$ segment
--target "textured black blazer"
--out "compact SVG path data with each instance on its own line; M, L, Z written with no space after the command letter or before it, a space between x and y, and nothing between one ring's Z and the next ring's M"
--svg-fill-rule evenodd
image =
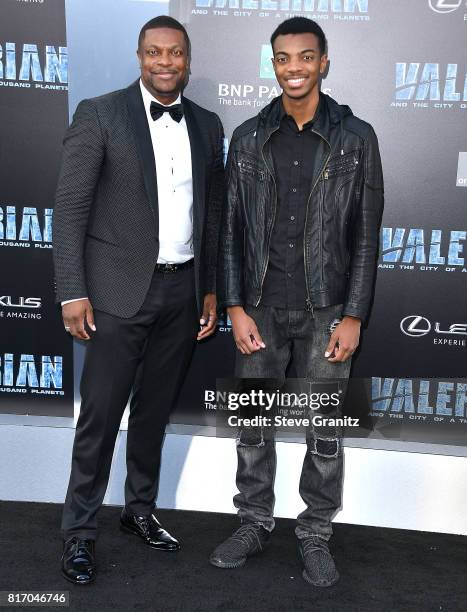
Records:
M148 290L159 252L157 180L153 148L138 80L128 88L80 102L70 126L65 134L62 161L55 200L53 242L56 302L88 296L94 308L124 318L132 317L140 309ZM182 96L191 149L193 185L193 241L198 307L201 313L204 294L215 292L220 215L224 195L223 128L218 116Z

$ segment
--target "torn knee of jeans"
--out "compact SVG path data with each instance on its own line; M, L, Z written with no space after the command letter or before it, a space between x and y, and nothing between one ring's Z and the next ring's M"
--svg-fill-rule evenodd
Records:
M312 453L324 457L330 458L337 457L341 451L341 444L339 438L325 438L318 437L314 438L307 439L308 450Z
M244 446L261 447L265 445L264 437L262 431L257 429L251 428L245 428L240 431L239 436L237 439L237 445Z

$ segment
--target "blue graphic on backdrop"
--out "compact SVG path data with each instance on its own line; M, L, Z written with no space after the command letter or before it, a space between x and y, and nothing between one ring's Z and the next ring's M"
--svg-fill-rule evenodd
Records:
M52 248L52 239L53 209L38 209L33 207L0 206L0 246L22 247L29 248L32 242L36 248Z
M64 395L63 389L63 356L52 356L44 355L22 354L18 357L11 353L5 353L2 360L0 356L0 392L7 393L26 393L46 395Z
M217 323L218 330L221 332L226 332L230 333L232 329L232 323L230 317L225 313L224 312L223 316L219 317Z
M368 14L368 0L194 0L192 14L207 15L210 11L212 15L221 16L232 15L236 17L250 17L254 15L261 17L273 17L282 19L295 15L303 15L318 20L327 20L330 16L337 21L368 21L370 18Z
M380 267L395 267L391 265L381 265L397 263L404 264L415 264L419 266L445 266L450 269L462 268L465 272L464 242L467 238L467 231L452 230L443 234L443 231L438 229L428 230L421 228L381 227L381 239Z
M196 0L196 8L237 9L255 11L259 10L264 11L280 11L305 12L311 12L315 11L324 12L368 13L368 0Z
M439 63L397 62L395 72L395 101L413 101L413 105L417 106L416 102L437 102L446 104L446 107L451 108L455 105L467 109L467 104L461 104L467 101L467 72L462 71L456 62L441 66Z
M260 78L268 78L270 79L275 78L275 75L271 59L273 56L272 48L270 44L263 44L261 48Z
M0 86L54 90L67 90L68 76L68 54L67 47L57 47L53 45L42 45L27 43L20 45L14 42L7 42L0 46Z
M453 380L441 381L414 379L405 379L372 377L372 400L373 410L385 413L408 414L422 420L428 415L436 415L435 420L444 420L444 417L458 417L457 421L467 423L467 383Z

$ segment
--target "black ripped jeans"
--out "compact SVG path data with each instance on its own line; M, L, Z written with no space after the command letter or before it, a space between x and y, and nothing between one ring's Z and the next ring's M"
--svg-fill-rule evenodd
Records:
M323 356L331 333L329 327L334 320L341 318L342 305L333 305L310 312L303 310L288 310L265 306L254 307L246 305L245 310L255 321L266 347L250 355L243 355L237 350L235 372L236 377L244 379L257 378L285 381L287 365L293 360L296 376L306 380L327 379L348 381L351 359L343 363L331 363ZM343 428L325 425L307 427L306 434L307 446L298 490L307 507L297 518L296 534L299 539L315 534L328 541L332 534L331 520L341 504L343 461L341 441ZM236 482L239 492L233 499L242 523L258 522L271 532L274 527L273 511L274 501L274 480L276 464L276 454L273 436L264 435L263 428L248 427L240 430L237 445L238 464ZM340 409L326 414L327 418L340 417Z

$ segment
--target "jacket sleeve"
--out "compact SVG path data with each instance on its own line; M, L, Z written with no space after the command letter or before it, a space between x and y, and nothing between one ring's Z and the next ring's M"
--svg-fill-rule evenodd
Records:
M355 218L353 223L354 229L352 239L352 253L349 270L349 277L346 302L344 306L343 315L358 317L364 322L368 315L372 298L375 280L378 249L378 239L384 201L383 175L377 137L371 125L364 142L363 161L363 180L360 192L356 203Z
M228 153L226 178L227 183L226 198L222 216L221 228L220 251L218 274L219 278L219 305L224 308L236 305L244 305L244 274L243 270L244 246L244 228L237 188L238 182L238 170L235 162L234 147L235 137L234 133Z
M223 202L225 195L224 166L224 133L222 123L216 115L216 135L215 156L210 179L210 185L207 205L205 255L204 259L205 269L205 293L216 293L216 282L219 246L219 235Z
M84 247L87 224L95 190L99 179L104 157L104 143L98 118L97 111L91 101L85 100L78 105L72 123L64 136L62 159L55 199L53 241L53 251L56 301L60 302L83 297L88 295L86 284L84 260Z

